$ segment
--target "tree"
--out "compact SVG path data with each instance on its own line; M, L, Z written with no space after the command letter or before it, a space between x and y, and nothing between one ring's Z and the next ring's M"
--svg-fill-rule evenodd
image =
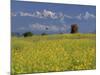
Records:
M41 35L48 35L46 33L42 33Z
M24 38L25 37L28 37L33 35L32 32L27 32L23 33Z
M78 31L78 25L76 24L72 24L71 27L71 32L69 33L77 33Z

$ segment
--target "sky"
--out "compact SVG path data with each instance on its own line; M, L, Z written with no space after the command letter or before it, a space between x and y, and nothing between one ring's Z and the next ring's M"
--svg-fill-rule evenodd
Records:
M34 2L17 1L12 1L11 6L11 28L12 32L24 33L25 32L30 31L34 33L35 34L47 33L48 34L65 33L70 33L71 28L71 24L77 24L79 29L78 31L81 33L86 33L95 32L96 30L96 6L82 5L65 4L48 3ZM45 29L48 28L48 30Z

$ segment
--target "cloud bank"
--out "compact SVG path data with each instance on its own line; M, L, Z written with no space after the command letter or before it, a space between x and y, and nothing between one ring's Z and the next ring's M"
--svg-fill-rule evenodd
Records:
M16 17L14 16L19 16L23 17L24 16L36 18L41 18L39 19L44 18L57 19L67 18L68 19L75 19L80 20L85 19L83 20L94 19L96 16L94 14L87 12L89 11L84 12L84 14L81 13L74 16L72 16L69 14L65 14L61 12L56 12L44 9L45 10L40 11L30 12L24 12L22 11L17 13L19 14L17 14L13 12L12 11L11 16Z
M30 31L41 31L44 32L42 31L47 32L66 32L66 28L68 28L63 25L59 26L61 25L54 25L42 24L38 23L35 23L28 25L28 27L21 27L16 30L23 31L27 30L27 32L29 28Z

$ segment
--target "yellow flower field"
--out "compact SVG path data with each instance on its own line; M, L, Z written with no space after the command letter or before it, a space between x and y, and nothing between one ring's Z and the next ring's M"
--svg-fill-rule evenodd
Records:
M11 70L13 75L24 73L34 73L47 72L64 71L81 70L87 70L96 69L96 35L94 34L54 34L52 35L44 35L46 36L35 35L31 37L25 37L27 38L21 37L12 37L11 45L12 49L12 60L11 62L12 68Z

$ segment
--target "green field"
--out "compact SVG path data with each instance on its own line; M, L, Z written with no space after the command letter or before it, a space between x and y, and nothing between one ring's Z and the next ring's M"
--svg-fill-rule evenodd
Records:
M12 41L11 45L12 49L12 61L11 63L12 67L11 72L12 70L12 74L29 73L46 72L63 71L81 70L85 70L96 69L96 35L94 34L56 34L52 35L44 35L46 36L35 35L31 37L25 37L27 38L21 37L12 37Z

